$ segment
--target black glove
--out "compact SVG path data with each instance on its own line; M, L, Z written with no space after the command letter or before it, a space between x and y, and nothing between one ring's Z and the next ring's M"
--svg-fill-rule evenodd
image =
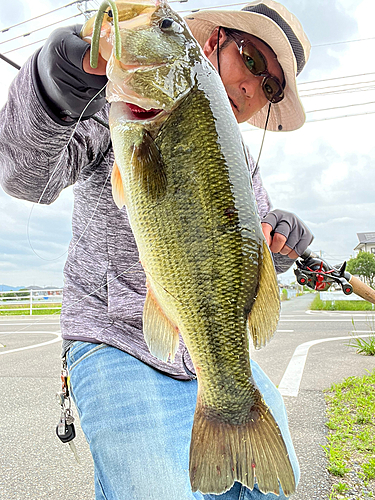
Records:
M83 71L82 64L84 56L90 45L79 37L82 25L77 25L57 29L51 33L41 50L34 56L33 77L34 85L39 99L42 105L51 118L58 123L69 125L77 121L87 104L107 82L107 76L89 74ZM105 88L89 105L83 114L83 119L89 118L100 110L105 105Z
M261 223L268 223L272 228L274 233L282 234L286 239L285 244L293 250L300 256L312 242L314 237L307 227L295 214L280 210L272 210L262 219Z

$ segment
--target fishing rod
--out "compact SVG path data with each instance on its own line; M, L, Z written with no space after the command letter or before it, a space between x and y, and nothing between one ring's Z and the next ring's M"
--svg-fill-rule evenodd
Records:
M6 62L15 68L19 70L21 69L21 66L16 63L10 59L8 58L4 55L0 53L0 59Z
M353 293L370 302L375 304L375 290L370 287L360 280L346 271L346 262L337 266L333 266L316 254L308 247L303 254L295 261L297 267L294 271L298 283L318 291L325 291L329 289L331 285L335 283L341 286L342 290L345 295L349 295Z

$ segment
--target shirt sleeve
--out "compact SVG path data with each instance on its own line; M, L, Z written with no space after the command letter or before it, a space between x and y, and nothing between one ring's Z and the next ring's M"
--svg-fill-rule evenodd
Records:
M32 76L34 60L34 55L24 65L10 86L8 99L0 114L0 182L5 192L14 197L38 203L49 204L53 202L64 188L74 183L84 167L97 161L98 156L110 145L109 131L92 120L87 120L75 125L66 126L58 124L50 118L41 105L34 88Z
M260 174L259 167L250 153L248 146L245 144L245 149L252 178L254 192L258 208L258 212L261 219L273 208L268 194L265 188L264 188ZM276 272L278 274L284 273L292 266L295 261L287 256L272 253Z

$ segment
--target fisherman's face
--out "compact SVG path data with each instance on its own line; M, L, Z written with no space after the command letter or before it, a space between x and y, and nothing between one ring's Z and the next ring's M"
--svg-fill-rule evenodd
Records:
M269 103L263 91L262 86L263 77L259 76L254 76L247 68L244 63L238 48L233 40L222 49L220 47L220 75L228 96L234 113L238 123L247 121ZM271 75L276 77L281 83L283 80L283 72L273 52L267 45L257 38L251 35L245 35L243 39L248 40L261 52L267 61L268 71ZM204 53L215 67L217 70L217 34L218 28L216 28L206 43L203 48ZM227 37L224 31L220 29L220 34L219 43L221 47Z

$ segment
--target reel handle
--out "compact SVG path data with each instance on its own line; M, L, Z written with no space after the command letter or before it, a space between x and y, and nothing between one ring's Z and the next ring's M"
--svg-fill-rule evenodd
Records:
M375 290L370 287L356 277L345 271L344 274L344 278L348 281L351 286L354 293L362 298L367 301L375 305ZM307 248L300 257L301 259L305 260L309 258L309 257L318 259L323 260L309 248Z

